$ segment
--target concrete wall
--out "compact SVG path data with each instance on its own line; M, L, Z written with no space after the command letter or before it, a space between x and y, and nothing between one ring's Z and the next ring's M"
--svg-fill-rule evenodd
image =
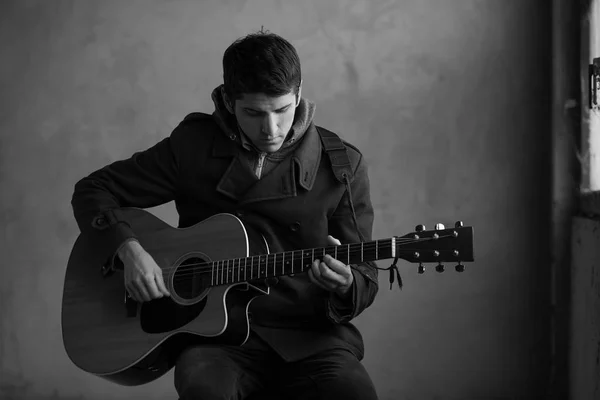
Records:
M416 265L401 263L405 290L389 292L386 274L381 274L381 292L374 305L357 322L366 340L366 364L383 399L429 400L538 398L545 391L549 365L549 261L547 256L549 201L550 7L547 2L532 0L307 1L303 2L262 0L234 1L4 1L0 6L0 212L2 267L0 283L0 398L17 399L152 399L175 398L171 374L142 388L121 388L79 371L69 361L62 347L60 328L62 281L68 254L78 233L69 204L75 180L107 163L147 147L169 134L185 114L194 110L213 111L209 91L221 82L221 53L232 40L263 26L292 40L303 59L304 95L317 103L316 120L360 147L371 165L372 195L376 211L375 238L404 234L421 222L430 228L439 221L448 225L459 219L475 227L477 261L462 274L454 272L417 274ZM153 210L169 222L176 221L172 206Z

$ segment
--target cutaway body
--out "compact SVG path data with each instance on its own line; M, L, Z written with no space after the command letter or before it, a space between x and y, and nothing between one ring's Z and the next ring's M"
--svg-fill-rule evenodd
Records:
M257 296L269 293L261 278L255 283L245 282L210 287L213 271L208 267L215 260L269 253L264 238L251 231L235 216L228 214L219 214L189 228L174 228L149 213L139 209L126 209L126 215L141 244L161 268L171 296L126 307L123 274L118 272L105 277L101 273L102 264L106 262L94 249L93 237L80 235L72 251L67 268L63 295L62 318L63 339L67 353L74 364L83 370L123 385L136 385L149 382L170 371L181 347L190 340L199 343L243 344L249 336L248 305Z

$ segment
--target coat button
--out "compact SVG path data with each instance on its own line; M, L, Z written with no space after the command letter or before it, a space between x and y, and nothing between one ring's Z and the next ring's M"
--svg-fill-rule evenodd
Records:
M97 229L104 229L107 227L108 223L105 217L99 216L95 218L94 218L92 222L92 226Z
M289 226L291 227L289 227L291 231L295 232L299 230L301 225L300 224L299 222L294 222L294 223Z

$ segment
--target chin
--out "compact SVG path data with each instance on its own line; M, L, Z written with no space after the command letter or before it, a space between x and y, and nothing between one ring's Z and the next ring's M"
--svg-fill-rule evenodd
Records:
M262 145L260 148L261 151L268 153L273 153L277 151L282 147L282 143L277 143L279 144L267 145Z

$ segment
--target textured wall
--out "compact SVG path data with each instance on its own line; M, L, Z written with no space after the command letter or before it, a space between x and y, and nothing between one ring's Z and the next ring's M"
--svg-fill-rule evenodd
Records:
M455 272L417 274L415 265L402 264L404 291L387 291L387 275L381 274L381 292L374 305L357 321L366 341L366 362L382 398L431 400L532 398L544 392L549 360L548 300L549 264L547 256L549 173L549 5L535 0L436 0L220 1L5 1L0 6L0 211L2 271L0 282L0 398L175 399L171 374L146 386L131 389L116 386L79 371L69 362L61 343L60 307L64 269L72 245L78 233L69 204L74 182L94 169L163 139L187 112L196 110L213 111L209 93L221 80L221 53L232 40L262 26L289 38L297 47L304 64L304 95L317 103L317 122L336 131L361 148L369 162L376 215L375 237L402 235L418 224L453 223L457 218L475 227L477 262L460 275ZM167 205L154 211L174 224L173 208Z

